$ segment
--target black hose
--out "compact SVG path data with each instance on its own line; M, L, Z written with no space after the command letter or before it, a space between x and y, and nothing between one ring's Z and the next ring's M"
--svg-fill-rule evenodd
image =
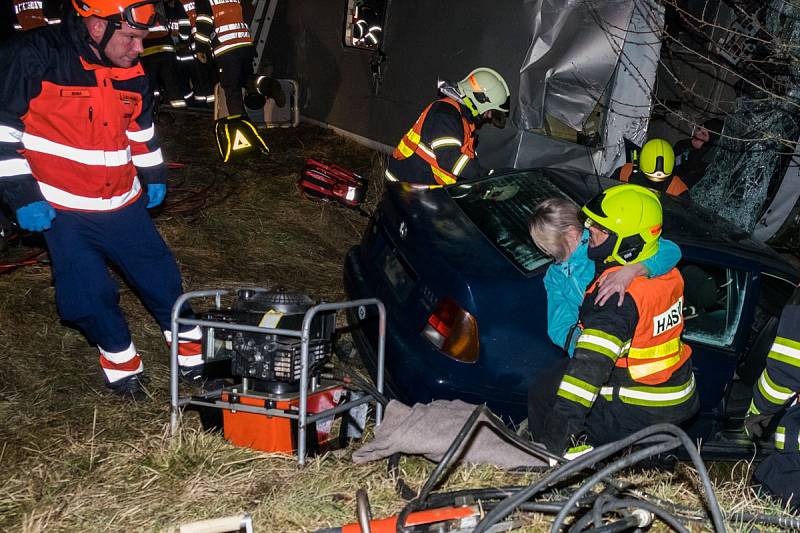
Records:
M425 484L421 490L418 497L410 501L399 514L396 526L396 532L401 533L404 529L406 520L409 514L420 507L424 502L438 481L442 473L449 467L450 463L463 442L470 433L478 420L481 413L487 410L485 406L481 405L475 407L444 455L428 478Z
M420 491L418 498L421 501L425 501L442 474L450 465L454 457L459 450L461 445L470 434L477 423L480 415L488 410L484 405L480 405L475 408L466 421L446 452L433 471Z
M648 443L660 440L652 438L654 434L667 432L677 437L687 450L695 465L702 480L706 493L709 508L716 531L724 531L724 525L721 512L710 482L707 471L696 449L690 439L682 430L671 424L658 424L641 430L618 441L603 445L561 466L542 479L503 501L483 518L475 528L474 533L482 533L507 516L522 503L530 499L540 491L628 447L637 442Z
M548 450L543 445L534 443L521 437L507 427L498 416L487 409L486 413L488 421L498 430L501 435L512 441L513 444L531 455L544 461L549 464L551 460L559 464L567 462L563 457Z
M589 529L583 530L583 533L617 533L634 529L638 526L638 519L634 516L626 516L626 517L610 523L606 525Z
M521 504L530 499L540 491L549 486L569 477L573 474L593 465L597 462L627 447L637 440L632 434L621 440L600 446L592 451L562 465L537 482L520 491L513 496L508 498L485 516L477 525L473 533L482 533L504 518Z
M644 458L651 457L668 450L676 448L682 444L689 454L705 489L708 509L711 515L715 530L719 533L726 531L722 513L713 490L708 473L698 451L684 431L676 426L669 424L656 424L633 434L644 442L660 433L673 435L674 439L659 445L655 445L642 451L631 454L607 466L591 478L569 499L571 503L602 479L601 473L607 475L632 465ZM555 533L566 518L566 514L557 516L551 529Z
M567 517L566 509L574 506L576 502L605 477L618 471L628 467L644 459L678 447L681 442L676 438L672 438L660 444L653 445L626 456L621 460L616 461L603 468L582 484L580 488L574 492L567 502L562 510L556 517L551 527L551 533L558 533L564 521Z
M756 523L776 526L790 530L800 530L800 517L770 515L764 514L755 514L747 512L737 512L729 516L728 520L733 522Z
M683 430L676 426L669 424L665 424L664 427L670 431L681 440L683 446L689 454L700 478L704 486L707 506L712 518L715 529L718 533L724 533L726 530L722 512L717 499L707 470L698 450L687 434Z
M396 478L395 487L396 492L407 502L412 500L416 497L416 493L405 481L400 474L399 465L400 453L396 453L391 455L387 463L387 470L390 476L394 476Z
M641 509L652 513L661 520L668 525L674 530L680 533L689 533L689 529L675 516L667 511L649 502L633 498L624 498L611 502L606 506L607 510L614 510L622 508L626 508Z

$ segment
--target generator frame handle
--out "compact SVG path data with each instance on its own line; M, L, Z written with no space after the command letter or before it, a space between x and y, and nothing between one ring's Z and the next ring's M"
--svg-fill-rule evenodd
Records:
M307 444L305 427L326 415L334 415L369 401L374 401L376 405L376 426L380 425L383 414L383 405L367 391L364 397L309 416L307 412L307 406L309 383L309 349L311 325L316 313L332 311L336 312L348 309L375 306L379 315L378 332L377 391L382 394L384 387L386 320L385 306L379 299L373 298L317 304L306 311L300 330L269 328L227 322L180 317L180 313L186 303L193 299L214 297L216 309L221 309L222 296L229 294L230 290L220 289L186 292L176 299L171 312L171 330L172 340L170 348L170 394L171 398L170 433L173 437L177 431L180 420L180 410L182 406L192 404L221 407L220 405L179 398L178 383L179 379L178 352L179 347L178 334L180 325L221 328L229 330L288 336L299 338L301 342L301 374L299 386L298 436L297 449L298 461L300 465L305 465ZM272 412L271 416L295 417L290 415Z

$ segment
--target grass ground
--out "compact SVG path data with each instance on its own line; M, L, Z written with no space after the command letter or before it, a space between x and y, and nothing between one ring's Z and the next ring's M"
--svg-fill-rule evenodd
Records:
M204 433L194 412L186 414L179 436L168 438L168 354L158 327L129 289L121 282L121 301L150 379L150 400L135 404L123 403L105 393L95 351L81 335L58 321L48 265L26 267L0 277L0 473L0 531L136 531L167 530L194 520L251 512L257 532L310 531L354 521L355 491L364 487L369 493L375 517L399 512L403 505L383 462L357 466L349 460L349 451L321 456L300 469L294 459L232 447L217 433ZM358 241L367 219L351 210L307 201L298 194L294 184L306 156L336 162L366 175L375 174L379 160L372 152L323 130L309 126L267 132L272 156L223 166L213 154L209 120L182 115L162 124L167 159L187 165L172 172L169 202L155 220L179 260L187 290L224 287L284 285L327 300L342 299L341 266L347 248ZM696 474L683 464L674 471L644 475L637 478L653 495L698 506ZM717 476L721 500L727 509L775 510L771 504L753 498L743 481L748 465L740 464ZM449 476L446 487L497 486L528 483L533 475L513 475L488 467L463 466ZM401 462L401 472L412 487L419 488L432 468L425 460L411 458ZM534 532L547 528L542 518L532 517L526 529ZM368 202L375 205L374 189Z

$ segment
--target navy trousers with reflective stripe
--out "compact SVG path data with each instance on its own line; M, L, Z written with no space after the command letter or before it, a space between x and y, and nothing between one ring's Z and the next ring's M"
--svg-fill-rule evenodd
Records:
M794 405L788 409L780 421L780 425L785 428L784 440L784 450L776 450L761 462L754 473L753 481L785 504L788 502L791 508L797 511L800 510L800 405Z
M181 278L175 258L156 229L145 207L144 194L136 202L119 210L108 212L58 211L51 228L43 233L46 239L54 273L57 307L62 319L78 327L91 342L110 352L123 351L131 345L131 337L127 324L119 305L118 285L109 272L109 265L113 265L137 293L148 310L152 313L162 330L169 330L171 309L182 290Z

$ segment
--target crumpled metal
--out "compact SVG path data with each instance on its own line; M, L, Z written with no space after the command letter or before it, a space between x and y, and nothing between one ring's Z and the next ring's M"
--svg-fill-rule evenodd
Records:
M529 130L543 128L545 115L549 115L578 131L582 131L585 118L591 113L606 90L616 67L634 7L634 0L528 0L534 15L531 44L520 71L520 128Z

